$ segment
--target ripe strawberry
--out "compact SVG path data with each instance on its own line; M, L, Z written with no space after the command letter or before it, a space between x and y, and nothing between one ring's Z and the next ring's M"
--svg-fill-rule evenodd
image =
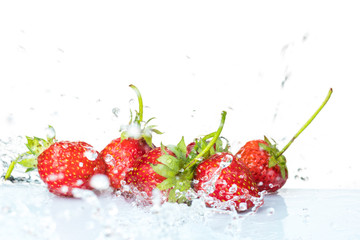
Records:
M247 165L250 170L260 191L266 190L269 193L278 191L286 182L288 178L288 172L286 164L286 159L283 154L294 141L313 120L326 104L332 93L332 89L330 89L323 103L311 117L280 152L276 146L276 141L273 145L266 136L263 140L253 140L248 142L238 151L236 155L240 161Z
M47 184L49 191L57 195L70 197L73 196L72 191L74 188L91 189L89 185L89 181L92 176L96 174L105 174L105 163L102 161L97 159L98 152L90 145L84 142L74 142L64 141L56 142L55 137L55 131L50 125L49 128L53 134L51 137L47 137L47 140L35 137L33 138L27 137L27 143L26 145L29 151L22 154L15 160L11 164L6 174L5 179L9 178L14 167L17 163L27 168L27 172L37 168L41 179Z
M75 142L61 141L53 144L39 155L37 159L38 161L37 165L40 177L47 185L50 192L62 196L72 196L72 189L76 188L85 189L91 189L89 182L91 177L96 174L105 174L105 163L97 158L98 152L90 145L84 142Z
M136 163L133 169L130 170L126 178L126 183L130 185L132 189L133 193L137 194L142 192L146 192L145 201L151 204L151 199L153 190L161 183L167 179L167 177L171 177L175 176L177 172L174 171L159 161L161 156L165 156L167 155L175 157L175 154L165 147L166 148L157 147L142 156Z
M206 204L210 207L226 210L234 209L238 211L244 211L253 207L253 206L260 207L263 203L263 199L259 193L251 174L246 166L236 161L234 156L229 153L223 152L221 153L217 153L200 163L196 169L194 179L194 189L199 195L205 199Z
M128 171L132 169L135 161L154 147L152 143L152 131L158 134L162 133L155 129L154 126L146 126L151 119L147 123L143 122L143 109L142 98L139 91L134 85L129 85L137 93L139 104L139 110L136 114L134 121L131 118L129 125L121 129L121 137L113 140L99 153L99 158L106 162L106 173L110 181L111 186L115 189L121 189ZM141 125L144 125L142 129Z
M266 190L268 192L274 192L281 188L286 182L288 178L288 172L286 164L286 160L284 156L275 157L279 152L276 147L276 145L271 144L265 136L265 140L253 140L248 142L240 149L236 155L241 159L240 162L244 163L250 170L255 181L260 191Z
M202 157L207 155L210 150L214 150L213 145L217 140L221 132L225 118L227 112L223 112L221 124L216 134L212 134L213 138L207 146L201 146L198 144L206 141L203 140L196 141L196 144L189 144L187 147L183 138L176 146L163 146L153 149L142 157L128 174L126 180L130 187L130 191L145 198L145 203L150 203L152 202L151 198L155 187L163 193L162 201L176 202L181 203L189 203L188 191L190 190L194 172L195 164L201 161ZM189 154L189 146L195 150L190 150ZM146 193L146 197L145 195L141 193ZM202 151L199 153L196 151Z

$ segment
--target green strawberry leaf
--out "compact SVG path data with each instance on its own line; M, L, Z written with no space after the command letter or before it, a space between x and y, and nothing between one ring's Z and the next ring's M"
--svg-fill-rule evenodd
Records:
M175 186L176 181L175 177L170 177L172 178L168 178L162 182L157 185L157 188L160 190L166 190L171 188Z
M37 168L27 168L25 172L25 173L35 170Z
M152 145L152 135L150 134L143 134L142 136L146 142L148 146L152 147L153 143Z
M178 172L174 171L165 165L164 164L160 164L154 165L155 164L150 164L155 172L160 175L166 178L170 178L175 176Z
M178 172L180 168L180 160L177 158L168 154L160 156L157 160L162 163L168 167L172 170L176 172Z
M32 154L28 154L26 155L20 159L19 159L17 163L25 167L26 168L36 168L37 166L37 156Z

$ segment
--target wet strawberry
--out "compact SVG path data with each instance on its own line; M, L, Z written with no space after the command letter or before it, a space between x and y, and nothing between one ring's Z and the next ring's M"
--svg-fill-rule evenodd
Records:
M196 169L194 177L194 189L201 197L205 199L206 204L210 207L226 210L234 209L238 211L244 211L253 207L254 206L259 207L263 204L263 200L260 195L252 176L248 169L244 164L238 163L233 155L229 153L224 152L222 153L217 153L200 163Z
M161 191L163 196L161 200L165 201L183 203L190 203L191 199L187 195L190 190L196 165L201 161L204 156L208 156L208 153L214 151L213 146L218 139L224 124L226 112L223 112L220 126L217 132L210 136L214 138L205 146L199 143L206 143L205 139L201 139L192 144L186 145L183 137L176 146L171 145L155 148L143 156L128 174L126 180L130 186L130 190L137 195L144 196L146 193L145 200L147 203L151 203L153 192L156 188ZM189 146L192 148L189 154Z
M139 158L149 151L154 147L152 143L152 131L158 134L162 133L153 128L156 126L149 126L147 125L151 119L147 122L143 122L143 107L142 98L139 91L133 84L129 86L137 93L139 104L139 111L136 113L134 121L131 119L129 124L121 129L121 137L113 140L100 152L99 159L102 159L106 164L106 173L109 178L111 186L115 189L121 189L124 183L126 175L133 167L138 158Z
M27 171L29 171L37 169L40 177L47 185L49 191L57 195L69 197L73 196L72 190L76 188L85 189L91 189L89 182L90 178L96 174L105 174L105 163L101 160L97 159L98 153L92 146L84 142L77 142L61 141L57 142L55 138L55 131L50 125L49 128L53 135L47 137L47 139L27 137L27 143L26 145L29 150L21 155L11 163L4 179L10 178L13 169L16 164L19 164L27 168Z
M332 93L332 89L330 89L324 101L314 114L311 117L301 128L280 152L279 149L278 151L276 142L271 143L267 137L264 137L264 140L253 140L246 143L237 153L238 159L249 168L260 191L265 190L270 193L275 192L284 186L288 178L288 170L286 164L286 159L283 154L294 141L313 120L322 109L328 101Z
M39 155L37 159L38 163L37 164L38 171L41 179L47 184L49 191L57 195L64 196L73 196L72 191L74 188L87 189L91 189L89 184L90 178L96 174L105 174L105 163L97 158L98 152L90 145L84 142L75 142L61 141L53 144Z
M268 192L274 192L281 188L286 182L288 178L288 172L286 164L286 160L283 155L275 159L276 154L279 152L275 145L271 144L265 136L265 140L253 140L248 142L238 151L237 155L245 165L249 168L258 187L260 191L266 190Z
M163 150L161 147L157 147L142 156L137 162L133 169L130 170L126 178L127 184L131 186L133 192L135 189L135 194L146 193L145 201L151 202L152 193L154 189L168 178L173 177L178 173L159 161L161 156L171 156L175 157L175 154L167 149L166 146Z

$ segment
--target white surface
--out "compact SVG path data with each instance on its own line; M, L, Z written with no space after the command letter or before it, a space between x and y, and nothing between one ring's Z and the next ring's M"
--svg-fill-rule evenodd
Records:
M148 208L135 207L120 197L112 197L104 195L98 198L94 196L87 197L83 199L67 199L57 197L49 193L43 187L34 185L26 186L17 184L16 186L4 185L0 188L0 239L49 239L53 240L68 239L193 239L254 239L258 240L299 239L359 239L360 209L359 204L360 194L359 190L322 190L282 189L277 195L269 195L265 197L265 204L253 215L225 213L217 213L199 203L195 206L190 207L176 204L162 206L159 210L155 212Z

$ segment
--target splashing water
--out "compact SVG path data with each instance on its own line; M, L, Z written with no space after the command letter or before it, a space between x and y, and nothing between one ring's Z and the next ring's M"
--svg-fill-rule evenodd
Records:
M107 176L99 174L92 177L89 183L91 187L101 192L81 189L71 189L75 199L61 198L49 193L44 183L40 180L36 171L25 173L23 168L19 165L13 172L14 178L13 182L2 180L0 183L12 190L18 190L18 196L12 196L16 201L4 198L0 206L0 220L8 219L5 227L15 223L20 216L20 223L26 239L70 239L66 234L72 230L60 231L64 222L75 224L72 232L76 232L75 227L80 225L74 221L80 221L90 238L97 235L97 239L149 239L149 233L151 233L150 239L192 239L196 237L200 239L206 234L207 239L219 239L214 229L220 229L226 234L221 236L222 239L232 239L234 233L241 231L239 224L241 217L235 218L231 211L223 211L206 207L205 198L201 198L195 191L191 189L185 193L186 198L192 202L189 206L185 204L167 203L166 198L160 191L154 191L150 199L147 194L127 185L125 181L122 182L122 191L115 194L111 191L109 180ZM19 138L6 141L0 141L1 153L1 175L3 176L11 160L15 159L19 153L24 152L23 144L24 138ZM96 158L95 149L90 149L83 154L90 160ZM219 169L227 167L233 159L225 158ZM214 227L214 221L219 218L223 219L221 226ZM212 184L218 177L220 170L214 178L209 179L209 192ZM54 181L63 177L61 174L48 176ZM136 197L126 198L124 192L136 193ZM25 196L29 196L31 200L26 202L21 202ZM232 186L228 192L236 191L236 186ZM67 193L69 188L64 186L62 190ZM28 184L26 186L16 184L12 182ZM112 162L112 157L108 155L108 161ZM144 203L151 201L152 205ZM79 219L83 215L88 217ZM10 232L6 234L11 238ZM79 186L84 182L78 182ZM232 198L227 204L231 204Z

